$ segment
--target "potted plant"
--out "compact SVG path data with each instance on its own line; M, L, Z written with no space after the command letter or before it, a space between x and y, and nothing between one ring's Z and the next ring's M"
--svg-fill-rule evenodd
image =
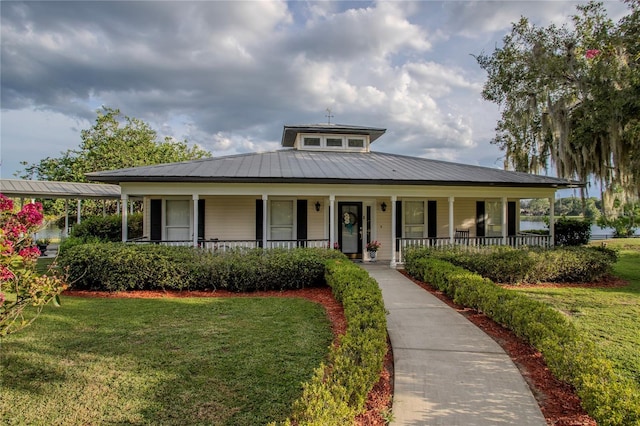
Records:
M376 257L377 253L377 252L381 245L377 240L374 240L367 243L366 248L369 254L369 258L374 262Z
M41 255L44 255L48 246L50 242L50 239L48 238L40 238L36 239L36 244L41 253Z

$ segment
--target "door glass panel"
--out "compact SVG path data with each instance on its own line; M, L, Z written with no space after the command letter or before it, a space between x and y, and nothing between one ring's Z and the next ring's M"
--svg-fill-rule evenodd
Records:
M169 240L188 240L191 238L190 229L190 206L191 204L189 200L166 200L166 238Z
M293 230L293 219L294 215L293 208L293 200L273 200L270 204L270 208L271 240L290 240L294 239Z
M342 250L343 253L360 253L360 227L361 225L359 216L358 205L341 205L341 214L340 218L341 222Z

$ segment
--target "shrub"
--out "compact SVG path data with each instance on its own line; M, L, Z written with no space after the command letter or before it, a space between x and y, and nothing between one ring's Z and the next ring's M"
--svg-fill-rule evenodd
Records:
M487 279L442 260L415 255L409 257L405 264L408 273L433 285L454 299L457 303L474 308L506 327L538 349L543 355L547 364L556 377L573 385L585 409L600 425L627 425L640 424L640 387L633 381L616 373L610 362L601 355L593 342L581 335L572 323L560 313L544 303L530 299L523 295L499 287Z
M332 346L330 353L328 366L321 366L309 382L303 385L303 395L295 402L292 417L296 424L336 426L352 423L355 416L363 411L368 393L377 381L382 370L386 347L386 316L381 292L376 282L361 268L343 258L338 260L331 260L327 262L325 275L327 283L331 286L336 299L342 302L347 322L347 329L338 346Z
M91 216L84 219L78 224L74 224L71 229L70 236L78 238L85 238L96 237L104 241L118 242L122 240L122 216L116 215L109 215L107 216ZM128 215L128 238L136 238L142 236L143 223L143 215L139 213Z
M571 219L563 217L555 221L554 228L555 239L554 244L557 246L578 246L587 244L591 236L591 223L589 220Z

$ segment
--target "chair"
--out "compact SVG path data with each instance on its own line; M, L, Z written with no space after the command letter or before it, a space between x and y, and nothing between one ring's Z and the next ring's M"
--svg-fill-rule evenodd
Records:
M455 232L455 241L467 245L469 242L470 233L469 229L457 229L456 227Z

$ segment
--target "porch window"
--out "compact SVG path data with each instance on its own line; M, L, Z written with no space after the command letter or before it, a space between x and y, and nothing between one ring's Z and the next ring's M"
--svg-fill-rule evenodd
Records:
M502 236L502 201L487 201L485 205L486 205L486 236L491 237L498 237Z
M425 210L423 201L404 201L404 237L411 238L424 238L425 222Z
M294 230L294 204L293 200L272 200L270 203L270 239L275 240L291 240L295 239Z
M191 237L190 227L191 217L191 202L188 200L166 200L165 208L166 210L166 220L165 225L166 239L180 241L189 240Z

